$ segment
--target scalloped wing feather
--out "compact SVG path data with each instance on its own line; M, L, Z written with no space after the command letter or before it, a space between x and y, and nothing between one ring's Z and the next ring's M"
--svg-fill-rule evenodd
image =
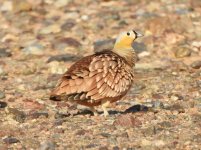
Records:
M129 89L132 83L133 79L133 73L132 69L126 62L123 58L112 52L105 52L107 53L96 54L86 57L77 62L73 65L71 67L64 75L55 89L51 95L59 97L62 100L88 101L92 102L99 101L105 98L109 99L110 98L116 98L126 93Z

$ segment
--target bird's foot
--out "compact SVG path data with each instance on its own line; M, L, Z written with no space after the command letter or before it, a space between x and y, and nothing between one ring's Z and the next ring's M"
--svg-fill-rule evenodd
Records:
M106 108L104 111L103 109L104 113L103 112L104 117L110 116L109 115L109 114Z
M103 100L101 104L101 106L103 110L104 114L103 112L104 116L105 117L109 116L109 114L107 110L107 108L110 104L110 101Z
M98 116L98 112L97 111L94 107L90 107L90 110L93 112L94 116Z

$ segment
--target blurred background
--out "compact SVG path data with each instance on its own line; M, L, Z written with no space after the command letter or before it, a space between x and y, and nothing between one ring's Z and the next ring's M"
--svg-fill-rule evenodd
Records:
M89 126L96 128L96 125L91 124L90 120L81 124L82 115L71 119L71 124L67 123L61 126L62 130L57 129L57 123L66 117L61 115L54 116L55 110L61 110L66 111L67 104L63 103L59 105L48 101L49 92L54 87L62 73L64 73L71 64L82 57L105 49L111 49L117 36L120 32L133 29L139 31L144 34L144 37L137 39L133 46L138 54L139 60L135 66L136 76L136 80L134 86L131 91L124 100L114 104L113 109L123 111L136 104L142 104L157 110L159 109L158 118L153 119L154 115L157 111L147 113L142 117L138 117L137 126L139 122L148 130L139 129L139 125L131 131L129 130L131 136L124 135L124 130L113 128L106 122L109 127L105 129L110 135L97 136L97 139L104 139L107 147L114 148L115 142L108 141L107 138L117 137L121 138L116 143L117 147L121 148L129 146L141 146L143 150L147 145L153 148L160 147L196 149L201 142L200 128L201 90L201 0L81 0L0 0L0 122L4 122L0 127L0 137L5 140L0 140L0 149L9 147L18 148L33 148L44 147L48 145L54 147L55 141L62 149L66 143L68 149L72 145L73 139L63 142L64 145L58 143L65 139L70 135L83 135L83 142L78 143L77 148L86 147L98 148L101 144L101 140L97 141L92 137L87 134L102 133L101 128L105 126L104 124L99 126L100 130L84 131L80 129ZM118 118L109 118L124 127L126 125L118 122ZM128 116L127 120L133 128L137 122L133 123ZM173 138L168 138L164 135L167 132L171 133ZM164 122L162 128L155 125L159 122ZM168 118L167 116L173 114L172 118L176 117L176 120ZM180 131L186 130L180 139ZM174 134L168 129L174 129ZM95 124L101 123L97 119ZM160 137L162 130L164 137ZM63 130L70 131L64 134ZM128 143L129 140L136 142ZM137 114L129 116L132 118ZM136 132L139 137L135 137ZM53 127L52 131L48 129ZM91 142L96 144L90 145ZM141 139L145 141L137 141ZM158 142L158 146L154 144Z
M137 41L134 45L135 49L140 53L139 57L145 57L150 56L155 59L172 59L181 60L178 58L184 58L183 61L189 65L192 60L199 59L200 54L201 24L200 26L201 4L200 0L172 0L168 1L162 0L156 0L152 1L144 0L127 0L123 1L101 0L86 0L82 1L66 0L9 0L2 0L0 6L0 30L1 46L0 54L1 58L8 57L12 57L12 59L22 59L33 62L37 60L38 63L47 59L48 62L55 61L77 59L75 58L108 48L112 48L114 40L121 31L133 29L142 32L145 36ZM36 57L41 59L35 59Z

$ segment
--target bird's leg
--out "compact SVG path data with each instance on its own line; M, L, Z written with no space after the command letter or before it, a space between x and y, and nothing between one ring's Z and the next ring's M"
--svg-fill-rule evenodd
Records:
M107 110L108 105L109 107L110 101L106 100L104 100L101 102L101 106L104 112L104 116L107 117L109 114Z
M90 110L93 112L94 116L98 116L98 113L94 107L92 107L94 106L90 107Z

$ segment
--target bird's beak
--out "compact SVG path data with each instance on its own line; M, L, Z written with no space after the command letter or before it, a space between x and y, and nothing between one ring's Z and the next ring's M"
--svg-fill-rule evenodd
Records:
M144 36L142 33L137 32L133 30L133 31L136 36L136 38Z
M136 36L137 34L137 38L140 37L145 36L141 33L137 32Z

